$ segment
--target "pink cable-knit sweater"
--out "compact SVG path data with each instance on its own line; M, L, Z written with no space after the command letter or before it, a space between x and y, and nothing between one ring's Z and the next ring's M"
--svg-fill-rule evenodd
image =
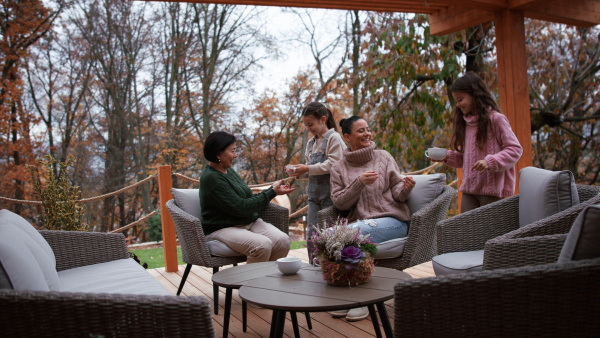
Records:
M335 163L330 170L331 180L331 197L334 204L340 210L351 210L347 221L352 222L359 220L386 217L393 217L399 220L406 221L410 220L410 212L405 202L411 192L404 190L403 176L399 174L399 169L393 157L386 150L375 150L375 144L371 141L371 146L355 151L345 148L343 159ZM363 185L357 178L366 171L374 171L379 174L377 181L370 185Z
M504 197L513 195L516 181L515 165L521 156L523 150L516 136L512 130L506 116L496 111L491 112L487 141L483 148L478 148L476 144L477 116L463 116L466 122L464 154L457 151L448 151L448 158L445 163L449 166L456 168L464 168L461 191L470 194ZM472 165L483 158L489 163L489 170L481 172L471 170Z

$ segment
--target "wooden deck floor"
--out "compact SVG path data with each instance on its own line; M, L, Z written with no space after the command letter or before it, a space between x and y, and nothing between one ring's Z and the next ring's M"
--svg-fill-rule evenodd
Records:
M367 319L357 322L348 322L344 319L334 319L325 312L311 313L313 329L308 331L304 316L298 315L301 337L324 337L328 338L339 337L375 337L371 319ZM248 325L247 332L242 331L242 312L241 301L236 290L234 290L229 333L229 337L269 337L271 314L271 310L248 306ZM186 296L204 296L212 301L213 297L211 278L213 269L194 266L181 293ZM154 277L170 292L175 295L185 267L181 265L178 272L165 272L164 267L147 271ZM414 278L421 278L434 276L431 261L405 270L409 274ZM223 331L223 324L224 302L225 298L224 289L220 288L221 292L219 299L219 315L213 315L214 325L217 335L221 338ZM298 249L290 252L289 256L300 257L303 261L308 262L307 249ZM289 313L284 333L285 337L294 337ZM386 302L387 310L393 324L393 299Z

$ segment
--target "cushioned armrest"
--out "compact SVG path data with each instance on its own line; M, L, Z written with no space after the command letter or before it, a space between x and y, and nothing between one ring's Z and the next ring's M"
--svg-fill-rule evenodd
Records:
M483 269L488 270L499 269L529 265L547 264L557 262L562 248L568 234L559 234L557 235L540 236L512 239L499 237L488 241L485 245Z
M129 254L127 248L124 236L119 233L102 233L71 231L53 231L41 230L40 232L52 249L56 258L56 267L58 271L99 263L120 259L129 258Z
M110 337L116 336L129 337L150 337L157 336L180 337L215 337L209 301L203 297L143 296L116 294L102 294L51 292L18 292L10 290L0 290L0 325L3 329L3 335L11 337L53 337L97 336Z
M596 290L600 280L600 259L564 264L554 264L488 271L458 275L401 281L395 288L394 306L395 312L394 318L395 332L407 337L493 337L596 336L600 326L600 321L595 319L600 310L600 293L589 290Z
M273 225L283 232L287 234L289 233L289 209L285 207L271 203L269 205L259 212L259 217L263 219L264 221Z
M486 241L514 230L519 227L519 195L489 204L442 221L437 224L438 254L478 250L482 250Z

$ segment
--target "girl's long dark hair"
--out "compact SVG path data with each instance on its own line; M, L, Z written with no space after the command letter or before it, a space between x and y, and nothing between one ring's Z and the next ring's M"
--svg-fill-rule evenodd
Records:
M491 111L495 111L500 112L498 105L493 97L484 81L475 73L470 71L455 81L451 88L451 92L462 92L471 95L475 104L474 115L478 116L478 125L476 139L476 144L478 148L482 148L486 142L488 134L488 128L490 124L490 115ZM466 122L460 109L455 105L452 125L453 129L451 144L452 148L457 151L464 152Z
M307 116L311 116L319 120L324 116L326 117L326 124L328 129L333 128L337 133L337 126L333 117L332 113L326 106L321 103L317 102L311 102L303 109L302 113L302 117Z

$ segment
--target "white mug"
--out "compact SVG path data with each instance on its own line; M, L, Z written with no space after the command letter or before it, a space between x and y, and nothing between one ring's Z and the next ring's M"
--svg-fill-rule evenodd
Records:
M294 165L286 165L285 170L288 175L292 175L296 173L296 169Z
M433 147L435 148L430 148L426 151L425 152L425 156L433 160L441 161L442 160L447 156L447 149L445 148L437 148Z
M277 267L282 273L287 275L296 273L300 270L302 263L301 264L301 259L297 257L283 257L285 258L281 258L277 259L276 263Z

